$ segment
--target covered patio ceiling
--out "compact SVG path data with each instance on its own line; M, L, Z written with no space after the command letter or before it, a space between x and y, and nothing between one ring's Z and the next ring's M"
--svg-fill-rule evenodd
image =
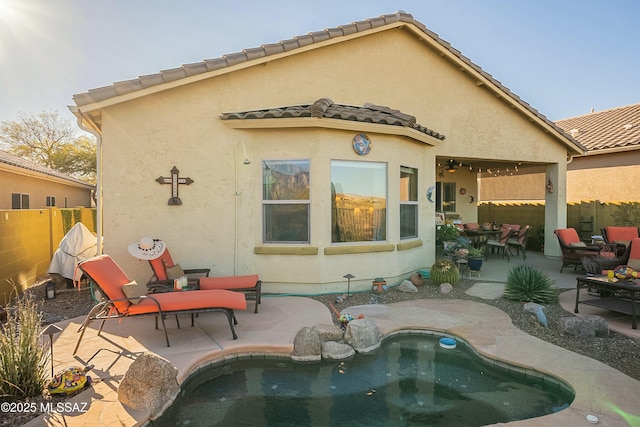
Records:
M483 176L506 176L513 175L524 172L529 173L539 170L544 163L529 162L513 160L509 161L463 157L446 157L438 156L436 159L436 171L439 176L449 173L453 173L464 170L473 173L479 173Z

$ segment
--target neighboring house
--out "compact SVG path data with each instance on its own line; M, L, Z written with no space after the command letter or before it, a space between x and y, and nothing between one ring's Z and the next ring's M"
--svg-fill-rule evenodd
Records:
M92 207L92 196L95 186L89 184L57 171L45 167L39 164L0 150L0 209L36 209L53 206L61 208L74 207Z
M578 203L582 201L619 202L637 202L640 194L640 103L598 112L593 111L588 114L572 118L556 121L555 124L569 134L588 150L585 154L570 157L567 166L567 182L566 186L567 202ZM481 199L485 201L526 200L544 200L546 184L549 178L541 168L529 168L514 176L493 177L483 173Z
M345 274L354 274L353 288L366 289L377 276L396 283L435 261L435 211L458 215L469 223L477 220L478 172L490 168L542 165L564 185L567 158L585 151L576 141L410 15L398 12L171 69L74 95L75 106L70 109L98 139L103 168L98 171L99 223L103 222L104 248L136 280L147 281L151 272L147 264L137 261L127 253L127 246L145 236L163 239L181 267L213 267L212 275L259 273L267 292L309 293L346 290ZM549 231L564 225L567 219L563 192L548 193L546 219ZM548 254L559 254L557 244L545 246Z

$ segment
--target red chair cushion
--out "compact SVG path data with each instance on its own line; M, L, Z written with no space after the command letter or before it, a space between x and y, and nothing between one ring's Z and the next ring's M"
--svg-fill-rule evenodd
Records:
M94 281L110 300L122 299L127 298L123 290L123 286L131 281L115 261L109 255L102 255L83 261L79 265L80 269L83 271ZM113 303L119 312L124 313L131 304L129 301L121 301Z
M580 243L581 241L578 235L576 230L573 228L567 228L561 229L556 230L556 233L560 239L561 239L565 246L569 246L573 243Z
M127 314L132 315L154 313L158 311L155 303L152 298L158 301L163 312L202 310L213 308L226 308L236 310L245 310L247 306L246 299L244 294L232 291L218 290L196 290L194 291L181 291L151 294L149 298L143 298L140 303L129 307Z
M638 234L638 228L636 227L610 226L605 228L606 234L608 242L621 241L629 241L635 238L640 237Z
M199 279L200 286L200 290L230 289L234 289L251 288L255 287L259 279L257 275L248 275L244 276L214 277L204 277Z
M166 271L166 267L173 267L175 264L167 247L160 257L149 261L153 271L156 276L157 280L167 280L168 278Z

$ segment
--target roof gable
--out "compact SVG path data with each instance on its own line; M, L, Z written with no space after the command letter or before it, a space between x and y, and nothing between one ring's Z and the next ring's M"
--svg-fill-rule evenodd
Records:
M508 103L531 121L542 127L566 145L572 155L585 153L583 147L530 105L525 102L476 64L406 12L399 11L393 14L389 14L311 33L278 42L225 55L220 58L206 60L194 63L125 81L73 95L77 107L69 107L74 114L86 120L89 125L97 130L101 129L101 109L118 103L237 70L275 60L287 56L360 37L376 32L397 28L403 28L415 34L420 40L436 49L445 58L456 63L461 70L469 72L476 81L476 85L483 87Z
M595 154L602 151L640 149L640 104L626 106L557 121L557 125L587 148L588 152Z

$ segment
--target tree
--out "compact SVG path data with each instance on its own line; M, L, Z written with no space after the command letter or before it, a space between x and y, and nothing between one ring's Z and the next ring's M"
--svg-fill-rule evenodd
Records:
M3 121L0 126L0 139L11 153L18 156L91 183L95 183L96 167L96 143L93 137L75 134L76 130L72 125L70 121L59 117L57 112L42 112L37 116L20 114L18 121Z

